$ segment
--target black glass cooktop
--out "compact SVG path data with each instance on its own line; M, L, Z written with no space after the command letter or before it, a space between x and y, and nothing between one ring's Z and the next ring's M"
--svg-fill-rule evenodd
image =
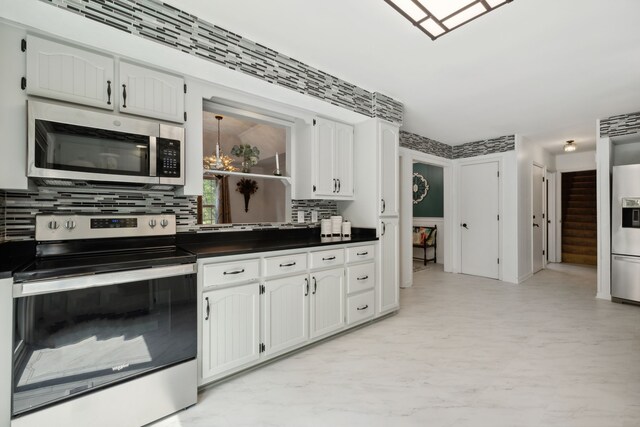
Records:
M196 262L196 255L175 247L162 247L160 248L153 248L129 250L122 250L114 252L95 252L83 254L63 254L55 256L39 257L22 269L14 273L14 282L18 282L49 279L71 276L103 273L162 266Z

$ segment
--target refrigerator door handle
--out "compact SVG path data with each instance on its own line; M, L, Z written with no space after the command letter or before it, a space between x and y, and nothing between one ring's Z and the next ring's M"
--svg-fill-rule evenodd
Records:
M636 263L640 264L640 257L630 256L626 256L614 255L614 260Z

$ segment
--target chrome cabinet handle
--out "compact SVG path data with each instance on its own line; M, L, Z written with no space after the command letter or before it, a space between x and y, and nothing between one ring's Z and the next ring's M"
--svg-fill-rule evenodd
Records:
M539 224L535 223L533 223L533 227L540 227Z
M327 261L336 259L336 257L335 256L332 256L328 257L323 257L322 259L323 261Z
M226 271L222 273L225 275L233 275L243 273L245 272L245 269L243 267L242 269L231 271Z
M205 320L209 320L210 314L210 307L209 298L207 297L205 298L206 302L206 313Z
M309 294L309 283L308 278L305 278L306 288L305 296L308 296Z
M368 255L368 251L364 252L361 252L357 253L357 256L363 256Z
M336 193L337 191L337 180L335 179L333 179L334 188L333 189L333 193Z
M370 277L367 275L359 277L356 279L359 281L368 279Z
M364 306L357 307L357 309L358 311L365 310L369 307L368 305L364 305Z
M383 226L382 232L382 236L384 236L386 232L386 225L383 221L382 224L382 228Z
M341 190L341 183L340 179L337 179L338 187L337 192L339 193Z
M381 199L382 207L381 213L384 213L386 209L386 203L384 199Z
M317 290L317 281L315 277L313 277L314 288L312 293L315 295Z
M110 105L111 105L111 95L112 91L111 86L111 82L109 79L107 82L107 90L108 100L107 104Z
M126 101L127 95L126 88L126 84L124 84L122 85L123 89L123 108L126 108Z
M278 265L281 267L289 267L297 265L295 261L292 262L286 263L282 263Z

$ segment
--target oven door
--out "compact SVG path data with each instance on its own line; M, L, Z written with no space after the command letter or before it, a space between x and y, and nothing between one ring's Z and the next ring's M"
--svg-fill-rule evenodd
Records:
M16 416L141 375L196 358L197 306L195 264L181 265L14 284L14 331L12 405L12 415Z

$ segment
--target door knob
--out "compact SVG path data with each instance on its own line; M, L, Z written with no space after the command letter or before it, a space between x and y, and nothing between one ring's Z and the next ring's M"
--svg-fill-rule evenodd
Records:
M535 223L533 223L533 227L540 227L539 224Z
M461 226L462 227L466 229L469 229L466 223L462 223Z

